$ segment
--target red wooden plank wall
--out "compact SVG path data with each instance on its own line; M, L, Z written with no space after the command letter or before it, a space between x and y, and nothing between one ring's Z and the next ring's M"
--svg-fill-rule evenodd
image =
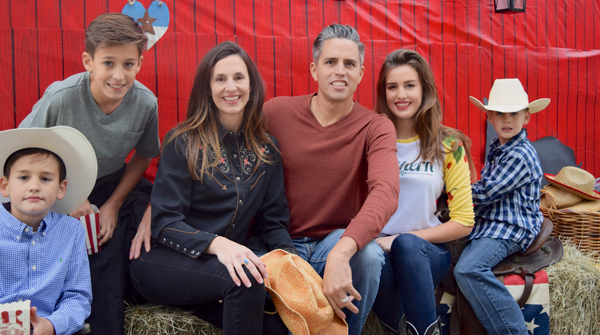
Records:
M231 40L240 44L256 62L268 88L268 98L280 95L300 95L315 91L316 86L309 74L312 40L324 26L336 22L355 26L367 48L365 62L366 73L355 97L362 105L373 107L378 69L386 54L400 47L416 49L429 60L433 69L444 112L444 122L467 133L473 141L475 158L480 169L485 145L485 116L468 102L469 94L481 98L487 95L495 78L517 77L523 82L531 100L544 97L553 99L548 109L533 116L528 129L531 140L550 135L555 136L575 150L577 161L596 176L600 176L599 133L600 119L600 2L596 0L528 0L525 14L495 14L492 0L377 0L373 1L329 0L302 1L298 0L220 0L216 1L164 0L171 13L169 29L162 39L144 55L144 63L138 79L155 93L159 100L160 130L161 137L184 117L196 66L205 53L219 42ZM107 11L120 12L127 0L63 0L57 1L3 0L0 4L0 130L15 127L29 112L49 84L83 70L81 59L85 26L96 16ZM147 173L153 177L156 168L154 164ZM141 0L147 8L152 0Z

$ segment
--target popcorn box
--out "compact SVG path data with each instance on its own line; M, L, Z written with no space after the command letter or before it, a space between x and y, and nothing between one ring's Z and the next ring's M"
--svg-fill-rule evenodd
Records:
M98 208L94 204L92 206L94 213L83 216L82 215L79 219L82 223L86 232L86 244L88 255L91 255L100 252L101 248L99 244L100 238L97 236L100 232L100 223L99 212Z
M0 335L30 335L30 299L25 301L22 301L4 304L0 304Z

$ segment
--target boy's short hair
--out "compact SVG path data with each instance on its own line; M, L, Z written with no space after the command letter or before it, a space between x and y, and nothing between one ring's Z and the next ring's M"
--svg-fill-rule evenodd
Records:
M100 48L116 46L128 44L136 44L140 56L147 45L148 40L141 27L134 19L127 15L119 13L105 13L95 18L87 27L85 37L85 50L93 59L96 50Z
M66 167L63 161L59 156L52 152L48 150L40 148L26 148L13 152L7 159L4 165L3 171L6 178L10 178L10 171L15 162L19 159L26 156L38 156L37 160L38 159L42 159L48 157L53 157L58 162L59 182L60 183L66 179Z

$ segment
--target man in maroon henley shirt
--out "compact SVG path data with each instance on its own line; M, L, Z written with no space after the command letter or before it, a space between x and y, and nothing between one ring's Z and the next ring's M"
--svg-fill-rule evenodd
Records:
M275 98L264 104L269 130L278 140L283 159L286 191L290 208L290 232L300 256L307 260L323 278L323 290L338 316L347 320L350 335L359 335L377 295L380 274L384 259L383 251L374 241L397 208L399 185L395 130L391 121L383 115L379 115L353 101L353 96L364 72L364 48L354 27L332 24L324 29L317 37L313 45L313 62L310 66L311 75L318 84L318 93L305 96Z

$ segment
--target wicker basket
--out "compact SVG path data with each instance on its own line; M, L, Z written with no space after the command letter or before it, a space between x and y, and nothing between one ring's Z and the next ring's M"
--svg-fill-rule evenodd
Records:
M544 216L549 219L555 224L551 235L560 238L564 240L568 239L584 253L595 252L594 257L600 258L600 212L579 212L568 210L557 209L551 194L542 189L542 195L545 195L548 208L540 208Z

